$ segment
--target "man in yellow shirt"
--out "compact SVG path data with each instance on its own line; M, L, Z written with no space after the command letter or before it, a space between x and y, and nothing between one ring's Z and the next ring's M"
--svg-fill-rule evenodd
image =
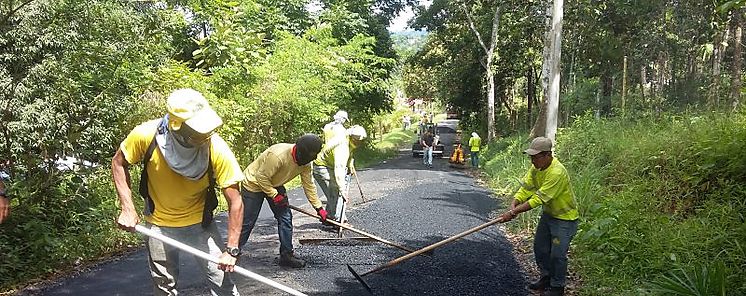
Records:
M239 241L241 249L246 244L258 218L264 200L266 199L278 224L278 233L280 241L280 256L279 265L287 267L300 268L305 266L305 262L294 255L292 241L292 214L288 206L288 199L284 185L300 174L303 188L306 196L323 221L327 219L327 214L317 196L311 173L311 163L321 150L322 142L318 136L313 134L306 134L297 139L296 144L281 143L273 145L266 150L244 170L245 178L241 184L241 194L244 205L243 225Z
M476 167L475 168L479 166L479 159L478 157L480 149L481 143L481 139L477 133L473 131L472 136L469 140L470 152L470 156L472 167Z
M9 169L9 165L5 164L0 164L0 225L10 214L11 208L9 195L7 192L7 188L4 182L9 180L10 176L4 169Z
M145 200L145 226L152 230L218 257L221 262L216 264L194 257L202 266L201 270L206 278L213 295L239 295L231 277L222 271L232 272L240 252L238 246L243 210L238 184L243 178L238 162L225 141L214 132L222 125L222 120L210 107L206 99L197 91L190 89L182 89L172 92L167 101L167 114L161 119L152 120L135 127L121 144L112 160L112 173L121 209L117 222L118 227L132 232L140 220L131 197L129 166L142 161L144 167L142 171L140 192ZM177 279L179 271L179 250L153 238L148 238L146 244L149 254L148 259L154 286L154 295L177 295ZM212 218L212 212L217 204L214 185L221 187L229 206L228 239L224 243Z
M368 136L363 126L355 125L346 130L346 134L341 141L334 141L328 138L323 148L314 162L313 171L314 178L318 183L327 199L326 210L329 214L328 218L342 223L343 204L348 198L342 189L345 188L350 180L348 173L354 174L353 156L353 152L362 142Z
M567 255L570 243L577 231L579 215L575 198L567 170L557 159L552 156L552 141L544 137L536 137L524 152L530 156L533 166L527 173L521 182L521 187L515 195L509 211L501 215L501 219L506 222L511 220L521 213L541 205L543 212L536 230L534 245L535 259L541 274L540 279L530 284L528 288L534 290L543 290L543 296L562 296L564 292L567 270Z

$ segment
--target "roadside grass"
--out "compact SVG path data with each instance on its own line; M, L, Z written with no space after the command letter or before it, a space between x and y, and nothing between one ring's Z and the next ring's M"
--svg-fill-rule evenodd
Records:
M595 120L590 116L580 117L571 127L558 131L556 154L569 170L581 213L581 221L571 254L571 267L581 276L583 284L579 293L587 295L746 295L746 225L744 221L746 198L746 118L743 113L730 114L671 114L656 118ZM490 186L500 194L512 194L517 187L515 179L521 177L530 165L526 156L521 153L529 141L520 137L510 137L491 142L483 154L483 168L490 177ZM517 231L533 231L540 210L536 210L511 225Z
M40 179L31 177L19 180L15 184L22 183L23 188L41 188L34 192L11 191L15 197L12 201L13 210L9 219L0 225L0 280L0 294L11 293L26 283L54 278L75 269L83 267L101 258L118 253L140 244L139 236L117 229L114 220L118 214L116 194L111 183L110 170L103 168L98 168L84 179L72 171L53 175L46 185L30 183Z
M373 140L373 143L364 147L359 148L354 155L356 168L366 168L381 162L382 161L398 155L400 149L410 147L415 138L415 128L413 124L408 130L404 130L401 128L396 128L382 136L381 139Z

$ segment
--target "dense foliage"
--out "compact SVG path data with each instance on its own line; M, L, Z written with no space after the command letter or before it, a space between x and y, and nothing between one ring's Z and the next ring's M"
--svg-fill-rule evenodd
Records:
M202 91L226 123L219 132L230 144L242 165L247 165L253 157L271 144L290 141L304 132L317 132L340 107L349 111L352 123L372 128L377 115L390 111L392 104L391 80L397 57L386 28L390 20L403 6L406 1L322 1L317 9L309 9L310 1L228 0L106 1L43 0L21 1L7 0L0 3L0 148L0 160L10 160L12 215L0 227L0 287L5 288L66 266L120 250L136 240L114 227L113 220L117 213L116 197L109 175L109 161L119 143L134 126L146 120L163 116L165 97L174 89L188 87Z
M572 126L558 133L557 156L569 170L581 212L580 229L574 242L573 261L582 278L584 295L638 295L647 293L662 294L684 291L677 295L743 295L746 291L745 271L746 253L742 242L746 240L746 227L744 223L746 166L743 162L746 114L740 113L731 115L686 113L681 115L669 114L656 118L594 120L592 116L580 117ZM530 164L522 152L526 144L524 137L509 137L492 144L487 151L485 166L495 188L506 194L516 187L515 178L520 177ZM534 213L519 219L518 224L524 231L531 231L537 219Z
M682 110L691 107L715 110L731 110L740 108L742 65L741 40L735 40L742 27L743 1L565 1L564 12L561 71L560 124L569 124L573 118L590 110L597 111L600 116L611 116L626 113L656 112ZM542 100L542 68L547 18L552 17L545 12L553 1L435 0L431 5L419 7L414 26L430 31L423 49L409 59L404 70L405 85L410 96L429 97L446 102L461 112L467 124L486 131L486 73L482 65L485 61L485 55L469 26L466 13L468 9L482 38L489 37L495 8L501 8L494 62L496 91L497 127L499 134L510 134L533 125Z

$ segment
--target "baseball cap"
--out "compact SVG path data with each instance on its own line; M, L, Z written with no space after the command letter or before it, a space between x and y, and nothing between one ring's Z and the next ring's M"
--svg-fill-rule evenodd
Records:
M550 139L543 137L536 137L538 138L534 138L529 146L530 147L523 152L526 154L531 155L535 155L542 152L548 151L552 151L552 142Z
M202 134L209 134L218 128L223 124L222 120L210 106L208 102L201 93L193 89L179 89L172 92L167 99L167 110L169 114L169 125L172 130L178 130L185 124L196 132Z

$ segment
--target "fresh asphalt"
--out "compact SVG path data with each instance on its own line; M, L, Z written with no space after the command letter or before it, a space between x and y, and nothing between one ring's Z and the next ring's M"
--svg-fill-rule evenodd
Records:
M290 269L277 266L279 246L276 231L276 223L265 202L260 219L237 265L310 295L527 295L526 281L519 265L512 254L512 245L505 239L500 226L492 226L436 249L430 257L419 256L378 272L363 277L372 289L370 293L347 270L347 264L361 274L408 253L378 242L348 240L300 244L298 240L326 237L333 237L337 234L321 230L319 221L294 211L294 242L296 255L308 261L304 269ZM370 202L363 203L355 181L350 188L351 207L347 211L349 223L357 228L414 249L422 248L479 225L496 216L501 207L491 193L462 170L449 167L446 159L435 159L433 168L424 167L421 158L412 158L410 151L403 151L399 157L358 172L363 193ZM97 265L55 282L33 286L21 291L18 295L152 295L152 284L148 272L146 252L142 249ZM205 282L199 275L195 261L186 254L182 254L179 278L180 295L210 295ZM287 295L264 284L235 274L234 279L242 295ZM300 189L290 191L292 204L311 209ZM225 231L225 214L217 216L222 230ZM360 236L346 230L344 236Z

